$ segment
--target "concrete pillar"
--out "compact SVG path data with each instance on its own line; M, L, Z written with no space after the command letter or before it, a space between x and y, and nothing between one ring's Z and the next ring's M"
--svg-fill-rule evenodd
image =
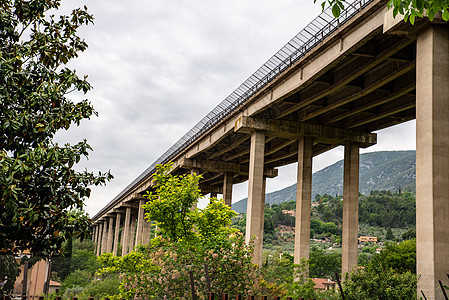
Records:
M145 220L144 219L144 208L142 207L145 203L145 199L140 199L139 202L138 214L137 219L137 223L136 236L134 246L136 246L140 244L143 244L143 232Z
M132 251L134 248L135 243L136 229L137 217L135 217L131 216L130 234L130 238L128 248L128 253Z
M230 208L232 205L232 201L233 181L233 174L229 172L225 172L224 176L223 191L223 199L226 205L228 205Z
M263 197L264 197L263 185L264 178L263 174L264 170L264 159L265 137L264 132L254 131L251 136L249 171L248 194L247 209L246 232L245 239L246 243L249 243L252 237L255 237L254 242L254 255L252 262L261 266L262 260L262 256L260 255L263 244L263 238L260 236L261 232L261 224L263 224L263 220L260 220L261 215L263 219L264 201Z
M107 241L108 237L107 230L107 220L104 220L103 225L102 239L101 246L101 254L106 253Z
M151 222L147 222L149 221L146 219L144 221L143 238L143 243L145 244L149 244L150 240L151 228Z
M311 210L312 175L313 143L313 138L309 137L300 137L298 144L298 159L297 182L296 205L295 234L294 263L299 264L301 259L309 259L310 232Z
M96 227L94 226L92 227L92 231L91 238L93 243L95 242L96 232Z
M109 225L108 232L107 245L106 252L110 253L112 252L113 238L113 229L114 217L110 216L112 217L109 217Z
M122 243L121 241L122 249L122 254L120 255L125 256L127 253L128 255L128 247L130 239L130 225L131 211L131 207L126 207L124 224L122 234Z
M113 251L113 255L117 256L118 251L119 237L121 221L121 214L119 211L116 215L116 220L114 238Z
M195 175L200 175L200 170L195 168L190 170L190 174L192 175L197 174ZM191 209L193 210L197 208L197 202L196 202L193 204Z
M262 197L261 205L262 207L260 217L259 216L260 222L260 233L259 238L261 242L260 241L259 255L259 259L260 263L259 266L261 266L263 258L263 243L264 223L264 212L265 204L266 184L266 177L263 177Z
M103 223L101 223L98 225L98 229L97 246L97 253L96 251L97 256L100 256L101 250L101 235L103 231Z
M358 261L358 218L359 174L359 146L353 143L347 143L345 146L344 160L343 197L343 213L342 236L342 271L343 277L357 267Z
M431 25L420 33L417 40L416 87L416 191L417 273L420 277L418 284L418 295L423 291L428 299L445 299L439 287L438 279L448 287L449 281L446 275L449 271L449 195L448 191L449 181L449 44L449 31L445 26Z
M101 225L97 223L96 225L96 229L95 246L95 254L98 256L100 253L100 246L101 238L100 240L101 230Z

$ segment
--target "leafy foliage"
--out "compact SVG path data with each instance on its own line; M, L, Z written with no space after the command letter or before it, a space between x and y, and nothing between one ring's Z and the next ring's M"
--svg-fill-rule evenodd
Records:
M223 201L212 197L206 209L191 209L201 195L198 187L199 175L187 175L175 176L170 174L171 164L157 166L158 173L154 176L156 184L154 190L147 195L149 201L144 205L147 219L155 222L159 230L158 235L149 245L139 247L124 257L116 257L109 253L101 255L100 262L107 266L99 271L103 274L121 273L121 295L128 298L181 299L190 298L191 278L194 283L196 296L200 299L205 299L208 290L218 294L226 292L230 294L243 293L257 294L257 283L259 276L256 268L251 262L253 247L246 244L243 235L230 227L231 219L235 214Z
M402 242L398 244L388 244L385 250L378 254L362 269L353 272L344 283L344 290L346 299L416 299L417 277L415 273L416 257L416 242L413 240Z
M60 5L60 0L36 1L7 0L0 3L0 187L0 254L16 254L27 249L34 256L49 257L60 249L62 242L70 236L84 238L88 233L89 219L83 211L84 200L91 194L89 186L103 184L112 177L109 173L95 175L87 171L79 172L74 170L74 165L87 155L91 148L85 140L77 144L61 146L53 142L54 135L61 129L67 129L74 124L79 125L81 121L97 114L91 104L86 100L75 102L67 97L70 92L85 94L91 87L85 78L81 78L65 65L88 47L85 41L77 36L77 31L81 26L93 23L93 18L87 11L87 7L74 9L70 15L54 15Z
M406 22L409 20L411 24L414 24L416 17L423 17L424 13L426 13L430 20L433 20L435 16L438 12L441 12L443 20L448 21L449 19L449 1L445 0L391 0L388 2L388 6L393 9L393 15L395 16L398 14L404 15L404 18ZM344 8L344 4L348 1L344 0L328 0L321 3L323 11L327 7L331 7L334 17L339 17L341 12ZM315 4L317 0L314 0Z

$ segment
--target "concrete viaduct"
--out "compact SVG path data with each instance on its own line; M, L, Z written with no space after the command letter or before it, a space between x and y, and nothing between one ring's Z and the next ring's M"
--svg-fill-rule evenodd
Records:
M375 131L416 118L416 143L417 259L417 271L420 276L418 289L423 291L428 299L442 299L442 293L437 291L439 280L447 280L449 269L449 29L443 21L418 20L414 26L393 18L385 0L356 0L336 20L326 10L296 36L203 119L177 143L93 217L93 238L97 245L97 254L108 252L117 253L120 244L124 255L136 245L149 239L149 223L145 222L141 206L145 200L142 196L152 188L152 176L155 164L174 161L173 174L193 172L203 175L200 186L204 194L222 194L226 203L231 205L232 185L248 180L248 197L246 237L256 236L253 262L260 264L262 254L265 179L277 176L277 167L298 162L297 181L295 248L294 252L295 262L309 257L309 243L311 208L312 157L340 145L345 146L344 169L342 259L343 274L357 267L359 149L376 143Z

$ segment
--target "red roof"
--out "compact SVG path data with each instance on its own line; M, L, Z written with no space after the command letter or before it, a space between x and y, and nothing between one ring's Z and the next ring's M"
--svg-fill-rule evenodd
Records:
M336 283L330 280L331 279L321 278L311 278L314 283L315 283L315 287L313 288L317 289L324 290L330 286L336 285L334 284Z

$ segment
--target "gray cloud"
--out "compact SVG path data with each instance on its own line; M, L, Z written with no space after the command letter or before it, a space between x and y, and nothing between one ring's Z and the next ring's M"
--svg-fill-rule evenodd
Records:
M247 0L230 0L224 1L188 0L140 1L72 0L64 4L63 11L86 4L95 17L95 25L84 28L80 33L89 44L89 49L70 65L81 74L88 74L94 89L86 95L99 113L99 117L82 123L80 127L58 134L57 140L74 142L86 138L94 149L89 160L79 167L94 171L110 169L116 178L104 188L94 188L91 198L87 200L87 210L92 216L113 198L213 108L237 87L320 12L320 5L314 5L312 0ZM277 190L296 181L296 165L281 168L279 177L267 183L268 190ZM319 169L342 158L343 149L336 149L314 159L314 169ZM396 140L395 134L384 131L385 143L371 149L390 149ZM246 184L235 186L234 201L246 196ZM408 149L414 145L414 141L406 140L402 145ZM409 132L413 126L407 125L402 131Z

